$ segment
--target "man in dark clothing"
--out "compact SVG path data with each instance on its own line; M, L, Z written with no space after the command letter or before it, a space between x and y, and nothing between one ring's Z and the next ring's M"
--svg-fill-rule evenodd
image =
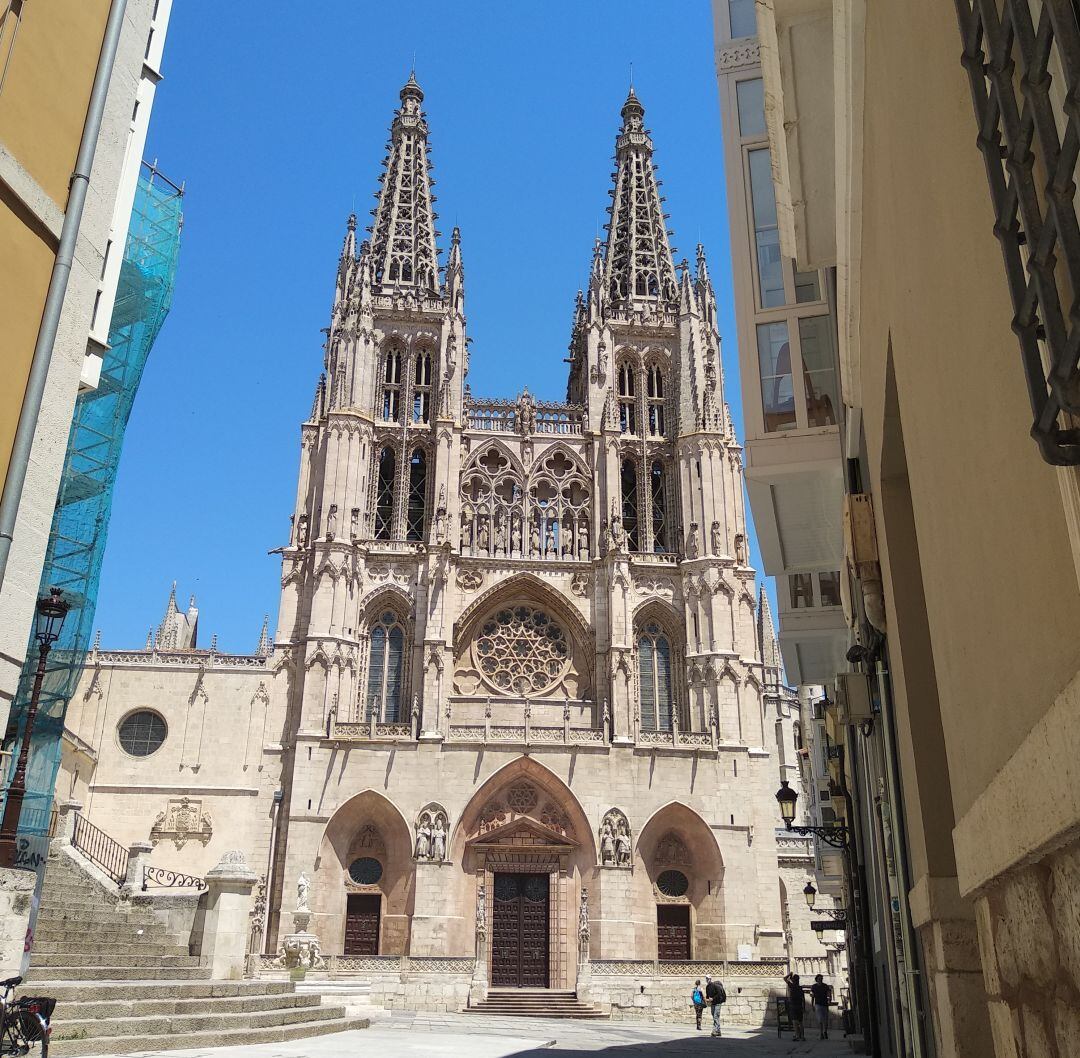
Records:
M787 999L789 1016L793 1027L793 1041L805 1041L804 1026L805 996L797 973L789 973L784 979L787 985Z
M815 982L810 989L811 996L818 1023L821 1039L828 1039L829 1006L832 998L832 987L823 981L823 975L819 974L815 978Z
M706 976L706 985L705 998L711 1009L713 1024L713 1030L710 1036L717 1037L722 1035L720 1021L723 1003L726 1002L726 991L720 982Z

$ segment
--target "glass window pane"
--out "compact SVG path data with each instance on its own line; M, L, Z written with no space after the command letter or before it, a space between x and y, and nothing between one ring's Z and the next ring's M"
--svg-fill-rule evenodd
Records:
M758 325L757 330L764 419L765 430L769 432L788 430L796 428L796 417L787 324L782 322Z
M640 705L640 722L645 730L654 730L656 726L656 710L653 656L653 640L647 636L642 636L639 641L639 680L641 700Z
M792 609L807 608L813 607L813 575L808 572L789 575L790 600Z
M802 272L796 271L794 275L795 294L797 303L809 303L821 300L819 284L819 276L817 270Z
M761 78L737 82L736 88L740 133L742 137L757 137L764 136L766 130L764 104L763 82Z
M731 38L737 38L751 36L756 36L756 21L754 0L729 0L729 9Z
M818 575L821 606L841 606L840 585L840 575L838 571L822 573Z
M762 307L775 307L785 304L782 266L775 199L769 153L767 147L748 152L751 196L757 258L760 299Z
M836 425L837 421L838 401L832 320L828 315L800 319L799 325L808 426Z

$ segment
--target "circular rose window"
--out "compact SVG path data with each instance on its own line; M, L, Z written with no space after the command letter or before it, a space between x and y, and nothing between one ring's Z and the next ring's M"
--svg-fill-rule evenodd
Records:
M688 891L689 883L686 875L680 871L674 870L664 870L657 879L657 889L665 896L675 898L684 896Z
M353 882L362 885L373 885L379 881L383 872L382 864L377 859L370 857L363 857L355 860L349 865L349 874Z
M521 695L534 695L551 687L565 672L569 664L569 646L563 629L544 611L525 605L501 609L483 623L475 643L475 652L477 664L486 681L500 692Z

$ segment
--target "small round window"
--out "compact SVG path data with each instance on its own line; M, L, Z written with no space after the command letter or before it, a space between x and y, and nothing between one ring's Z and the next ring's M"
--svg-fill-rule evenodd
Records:
M118 735L121 746L128 754L138 757L145 757L154 753L163 743L167 735L167 726L163 718L158 714L149 710L140 710L127 715L119 726Z
M680 871L674 870L664 870L657 879L657 887L661 894L668 897L682 897L687 893L689 885L686 875Z
M353 861L349 868L349 875L353 882L362 885L369 885L376 884L381 878L383 871L382 865L377 859L370 857L362 857Z

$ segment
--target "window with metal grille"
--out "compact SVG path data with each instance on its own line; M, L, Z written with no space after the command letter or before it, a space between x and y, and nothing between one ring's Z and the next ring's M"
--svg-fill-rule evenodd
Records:
M384 611L371 629L370 638L366 716L369 721L373 717L386 723L397 723L400 715L400 700L404 674L405 644L405 630L398 616L392 611Z
M384 379L382 413L382 418L387 421L398 421L400 412L401 366L401 352L395 349L390 349L386 354L384 368Z
M646 367L648 424L650 436L659 437L664 436L665 430L664 401L664 382L662 369L657 363Z
M1080 33L1076 5L1068 0L956 0L963 51L978 127L977 143L983 155L995 217L994 230L1001 248L1014 314L1012 329L1018 337L1033 419L1031 432L1045 461L1057 465L1080 465L1080 434L1074 417L1080 414L1080 331L1071 315L1080 287L1080 232L1076 209L1076 172L1080 134L1074 95L1080 88Z
M632 364L625 362L618 368L618 383L620 426L621 432L632 434L636 433L636 407L634 369Z
M663 464L655 460L651 465L650 476L652 527L652 543L654 552L668 552L667 532L666 493L665 474Z
M623 461L621 469L621 483L622 521L628 549L633 552L640 551L637 480L637 469L635 463L628 459Z
M669 641L658 624L650 622L642 629L638 639L638 652L640 707L640 723L644 730L671 730L672 724L671 652Z
M409 466L409 489L407 511L406 539L416 541L424 539L427 488L426 459L423 450L418 448L412 453Z
M387 445L379 453L374 534L377 539L391 539L394 507L394 490L396 466L396 457L393 449Z
M138 757L145 757L154 753L163 743L167 735L167 724L158 713L148 710L138 710L125 717L119 726L118 738L122 748L130 755Z
M413 422L427 424L430 420L431 376L432 366L432 359L430 353L422 351L417 354L415 359L414 382L412 398L412 414Z

